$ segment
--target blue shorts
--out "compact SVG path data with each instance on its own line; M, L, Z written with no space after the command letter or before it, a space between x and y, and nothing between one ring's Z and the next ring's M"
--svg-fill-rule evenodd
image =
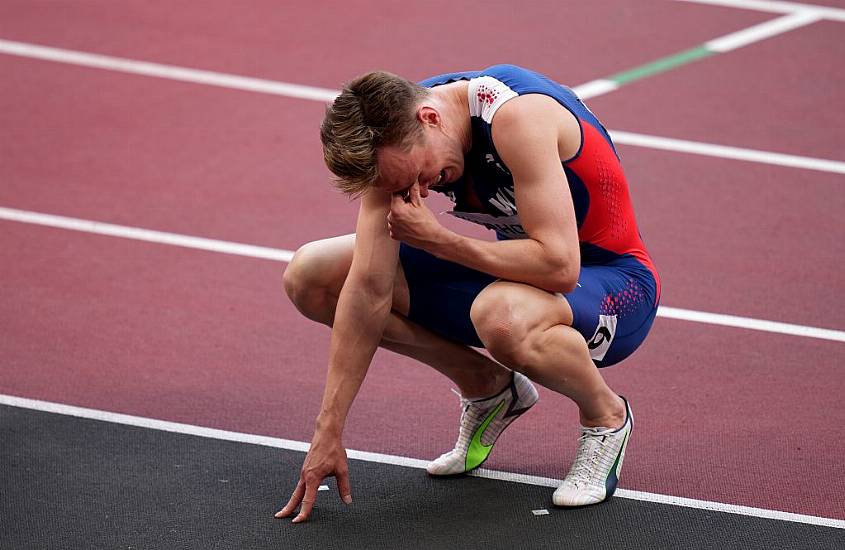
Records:
M634 352L644 340L653 322L657 309L656 283L651 272L634 258L629 256L621 256L603 265L582 265L576 289L560 297L567 300L573 312L573 326L586 340L594 363L599 367L609 366L622 360ZM440 259L424 251L402 243L400 247L400 259L410 292L410 320L448 339L472 346L483 347L470 318L470 310L473 302L480 292L498 278L452 262Z

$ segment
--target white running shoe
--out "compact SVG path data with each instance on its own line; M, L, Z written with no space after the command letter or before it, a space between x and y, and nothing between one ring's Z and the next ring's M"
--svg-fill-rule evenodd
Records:
M427 465L427 473L436 476L445 476L465 473L478 467L487 459L496 440L508 425L534 405L539 397L537 391L527 377L514 371L510 384L502 392L492 397L474 401L461 397L461 414L459 438L454 449L442 455Z
M563 483L553 494L553 505L564 507L576 507L594 504L607 500L614 494L621 470L627 444L633 427L633 418L629 404L623 397L626 409L626 417L624 425L618 429L606 428L593 428L581 427L582 434L579 440L579 446L575 460Z

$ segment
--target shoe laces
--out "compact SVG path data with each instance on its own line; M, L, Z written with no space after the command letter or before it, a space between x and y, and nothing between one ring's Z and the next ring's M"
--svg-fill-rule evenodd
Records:
M582 432L579 438L579 446L574 463L567 478L570 481L578 488L590 484L599 468L599 464L607 435L614 431L612 428L590 428L582 426L581 430Z
M472 400L466 398L458 391L453 388L449 388L459 399L459 404L461 411L461 415L459 425L459 437L458 441L461 441L464 430L464 421L469 409L472 404Z

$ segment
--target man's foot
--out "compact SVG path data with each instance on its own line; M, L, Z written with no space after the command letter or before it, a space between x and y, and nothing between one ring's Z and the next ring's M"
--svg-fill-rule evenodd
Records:
M459 438L454 449L442 455L427 466L428 473L435 476L455 475L467 472L480 466L488 457L496 440L508 425L534 405L540 396L528 378L514 371L511 382L504 390L495 396L481 400L469 400L461 397L461 414Z
M553 494L553 505L564 507L576 507L599 503L611 497L615 492L621 470L626 448L633 425L633 418L629 404L624 398L626 413L625 423L619 428L595 428L581 427L582 434L579 440L579 446L575 460L563 483Z

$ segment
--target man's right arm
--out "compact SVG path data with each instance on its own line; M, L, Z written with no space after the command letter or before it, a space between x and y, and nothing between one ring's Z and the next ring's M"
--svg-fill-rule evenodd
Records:
M317 429L330 429L339 433L342 429L349 409L365 376L376 349L380 341L392 307L393 292L398 262L399 243L390 238L386 220L390 207L391 195L372 188L362 198L356 229L355 246L351 268L341 291L336 310L329 353L328 375L321 410L317 420Z
M347 414L365 376L375 351L380 341L392 307L393 288L398 264L399 243L390 238L387 221L391 198L389 194L373 189L364 195L359 212L352 265L340 294L334 318L325 391L311 446L302 467L299 481L288 503L275 517L289 517L301 502L300 512L292 521L297 522L306 521L311 512L320 482L326 477L335 475L340 496L348 504L352 501L346 456L341 437Z

